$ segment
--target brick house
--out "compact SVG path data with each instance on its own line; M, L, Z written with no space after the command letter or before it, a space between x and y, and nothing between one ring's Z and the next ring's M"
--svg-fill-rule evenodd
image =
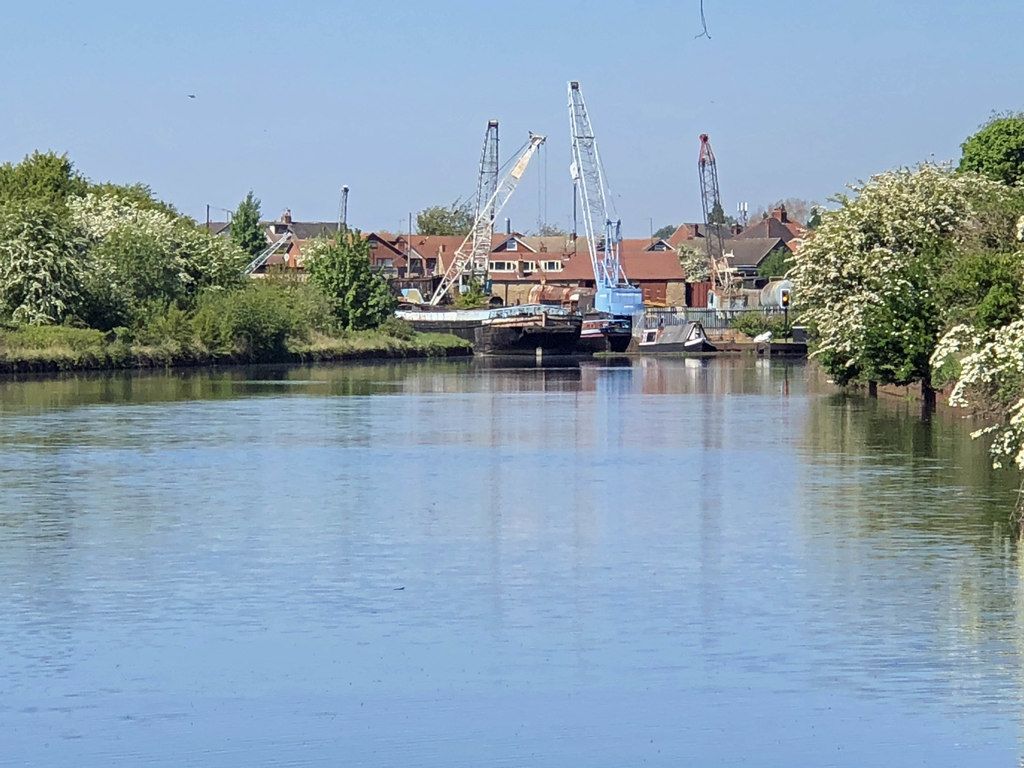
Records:
M573 244L570 238L561 251L540 250L541 243L532 243L530 238L505 235L503 240L492 250L489 260L489 274L492 295L507 305L530 303L538 293L538 287L595 289L595 278L585 238L580 238ZM685 276L674 250L666 240L627 239L622 242L620 251L623 269L629 282L641 288L645 303L651 306L684 306L686 293Z

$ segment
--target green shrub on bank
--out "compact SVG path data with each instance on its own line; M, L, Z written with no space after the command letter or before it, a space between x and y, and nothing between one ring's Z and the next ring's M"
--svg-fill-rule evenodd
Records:
M379 327L380 332L391 337L404 340L410 340L416 337L417 333L410 323L392 315L385 320Z
M304 246L305 266L310 281L329 299L339 328L346 330L368 330L378 327L393 314L397 302L385 278L372 270L370 244L357 230L343 229L331 237L317 239Z
M31 369L38 367L59 370L105 367L111 364L112 355L123 353L122 345L115 348L107 342L105 334L97 330L58 325L17 325L0 330L0 364L18 360L18 368Z
M284 293L264 284L255 284L244 289L230 292L218 291L207 293L202 297L193 321L193 327L197 340L211 352L237 356L251 360L282 360L287 354L286 340L290 334L302 330Z
M729 325L732 329L751 337L755 337L770 330L775 338L783 336L786 330L785 318L779 315L773 315L751 312L745 312L734 317Z
M420 356L438 357L471 353L471 343L450 334L413 334L412 338L406 339L396 337L379 329L375 330L348 332L341 336L327 336L315 333L306 341L290 343L290 352L301 360L309 362L359 358Z
M12 351L32 349L61 349L73 352L98 352L102 350L106 341L105 334L98 330L57 325L17 325L0 333L0 350Z
M291 334L305 337L309 331L331 334L339 330L332 302L317 286L308 281L300 279L291 274L282 272L278 273L270 272L264 279L257 281L257 288L275 291L278 300L285 305L293 319L294 327Z

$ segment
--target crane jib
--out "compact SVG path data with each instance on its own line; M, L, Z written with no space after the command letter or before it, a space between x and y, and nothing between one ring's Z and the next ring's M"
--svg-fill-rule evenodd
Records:
M473 272L474 261L482 262L484 277L486 277L486 259L490 246L493 219L499 214L512 195L520 179L525 172L538 147L544 143L545 137L531 132L528 144L504 179L496 184L494 190L489 199L480 206L475 220L468 235L456 251L437 288L429 301L429 305L436 306L460 280L467 273L474 278L478 277Z
M520 179L525 172L530 160L530 154L526 155L519 160L510 172L510 176L516 180Z

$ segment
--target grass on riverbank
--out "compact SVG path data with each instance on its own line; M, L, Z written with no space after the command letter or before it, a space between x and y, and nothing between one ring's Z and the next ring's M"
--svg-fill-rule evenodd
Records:
M196 340L181 341L170 338L157 344L146 344L119 339L117 335L96 330L61 326L0 326L0 373L143 368L249 363L294 362L320 362L382 358L418 358L468 355L472 351L469 343L451 335L404 333L396 336L383 330L351 331L332 336L311 332L305 339L287 338L282 349L271 351L252 351L242 341L229 349L211 349Z

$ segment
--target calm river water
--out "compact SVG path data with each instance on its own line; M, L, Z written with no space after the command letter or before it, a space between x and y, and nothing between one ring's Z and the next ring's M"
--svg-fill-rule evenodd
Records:
M990 471L968 424L943 417L924 424L909 406L834 395L803 365L741 361L647 360L624 366L583 365L537 369L450 363L96 377L0 383L0 765L333 766L971 766L1018 765L1024 741L1024 568L1003 523L1014 499L1013 478Z

